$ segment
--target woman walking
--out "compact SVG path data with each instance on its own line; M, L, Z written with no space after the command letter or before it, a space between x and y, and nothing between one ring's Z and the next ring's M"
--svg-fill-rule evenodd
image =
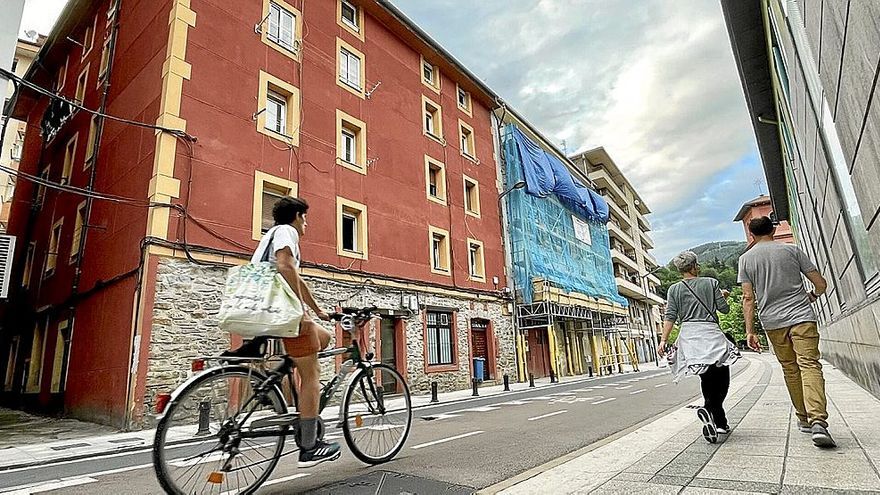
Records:
M683 280L671 286L667 294L667 307L662 337L659 350L661 355L667 354L675 383L686 375L699 375L701 379L701 388L705 406L697 410L698 417L703 424L702 433L708 442L716 443L719 434L728 434L730 429L723 406L730 384L730 367L740 356L738 349L726 337L720 328L717 312L728 313L729 306L726 300L727 292L720 290L718 280L699 276L700 268L696 253L685 251L675 257L671 262L682 274ZM668 346L667 340L675 323L681 323L680 332L674 346Z

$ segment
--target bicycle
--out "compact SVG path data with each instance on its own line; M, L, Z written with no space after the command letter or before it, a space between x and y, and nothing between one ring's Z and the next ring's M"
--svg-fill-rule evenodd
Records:
M251 494L268 479L281 457L297 451L284 452L285 437L294 436L298 446L298 399L293 382L294 359L282 353L280 365L266 371L270 358L262 351L253 357L216 356L202 359L219 363L190 378L174 391L159 420L153 446L153 464L160 484L167 493L177 495L209 492ZM409 388L400 374L390 366L372 361L372 352L362 357L359 340L367 323L380 316L375 314L375 306L361 309L347 308L330 316L351 336L351 345L318 352L319 360L350 354L333 378L321 388L319 414L330 404L341 384L345 382L336 425L341 428L348 448L362 462L372 465L388 462L401 450L409 434L412 420L412 406ZM289 410L281 387L284 377L288 377L294 410ZM323 421L319 421L318 438L324 437Z

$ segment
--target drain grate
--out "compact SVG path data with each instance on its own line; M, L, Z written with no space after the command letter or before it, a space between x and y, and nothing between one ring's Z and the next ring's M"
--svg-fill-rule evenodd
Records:
M424 495L441 493L445 495L471 495L475 492L474 488L400 473L385 471L376 471L367 474L354 477L322 487L306 493L310 495L360 495L366 493L378 495L398 495L402 494L417 495Z
M128 443L144 443L144 440L140 438L123 438L121 439L109 440L109 443L121 444Z
M69 444L49 447L52 449L58 451L68 450L70 449L82 447L88 447L91 445L87 443L72 443L74 444Z

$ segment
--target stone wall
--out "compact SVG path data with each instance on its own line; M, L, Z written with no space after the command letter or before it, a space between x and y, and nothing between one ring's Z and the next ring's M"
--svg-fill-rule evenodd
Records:
M875 396L880 397L880 330L877 323L880 319L880 300L876 300L854 312L820 328L820 349L823 357Z
M374 305L382 309L401 310L402 295L417 296L422 310L404 315L407 352L406 380L414 394L430 392L430 382L437 381L440 392L470 388L471 366L469 362L469 323L474 317L491 321L497 345L497 381L506 373L515 377L515 347L511 317L503 314L504 302L483 302L468 298L382 287L371 284L364 286L324 279L305 277L318 303L329 311L338 306L363 306ZM214 355L229 347L229 335L218 328L217 314L227 269L218 267L197 265L181 259L163 258L159 262L150 338L149 362L144 400L144 410L152 412L156 394L170 392L189 376L191 360L197 356ZM426 306L451 309L457 313L458 371L425 372L423 311ZM321 363L326 378L335 374L335 360L329 359Z

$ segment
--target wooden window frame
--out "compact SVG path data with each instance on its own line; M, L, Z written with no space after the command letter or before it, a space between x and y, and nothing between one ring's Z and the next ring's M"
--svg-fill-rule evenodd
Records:
M425 374L456 371L460 370L460 365L458 341L458 330L457 319L458 315L457 311L427 309L422 312L423 334L423 358L424 370ZM449 364L429 364L428 331L429 333L428 320L428 312L449 314L450 322L450 334L452 358L453 362Z
M85 59L91 52L93 48L96 34L97 26L97 17L95 17L94 21L92 26L87 26L85 35L83 41L83 50L81 56L81 61Z
M477 218L481 218L481 209L480 198L479 181L470 177L464 174L463 178L464 208L467 215ZM472 201L471 199L468 190L468 185L473 185L474 197Z
M84 104L88 87L88 80L89 74L90 64L86 64L86 65L80 73L77 79L77 84L75 89L74 100L78 102L79 104L84 106Z
M56 85L55 92L60 93L64 88L66 84L67 73L69 60L69 55L65 60L64 64L57 74L55 83Z
M353 2L346 0L337 0L337 24L348 32L362 41L365 39L364 32L364 10ZM342 7L343 1L355 9L357 17L357 27L353 26L343 19L342 12Z
M426 96L422 94L421 115L420 119L423 130L423 134L433 140L445 145L445 140L443 134L443 130L442 107L437 103ZM434 111L432 113L434 129L432 133L427 129L425 117L429 106L433 107Z
M72 177L78 144L78 132L65 144L64 151L64 160L61 177L61 184L70 184L72 181Z
M451 276L452 272L452 268L450 248L450 237L448 231L434 226L429 226L428 230L429 250L429 260L432 273L447 276ZM435 235L443 236L443 241L441 241L440 264L445 266L438 268L434 266L434 239Z
M336 111L336 164L364 175L367 175L367 128L366 123L338 109ZM352 163L344 159L344 153L342 135L343 129L354 135L355 139L356 153L355 162Z
M485 258L484 243L475 239L469 238L467 240L468 266L469 280L479 282L485 282L486 280ZM478 247L479 259L475 260L476 262L477 273L473 273L471 269L472 265L472 247Z
M473 117L473 105L471 93L465 90L458 84L456 84L456 104L459 109L464 113L470 117ZM461 93L465 93L467 102L465 106L462 106L459 97Z
M364 100L365 98L365 92L366 80L365 76L366 62L364 54L351 45L337 36L336 41L336 84L340 87ZM360 65L359 80L360 88L355 88L346 82L341 80L341 72L340 68L341 54L343 49L353 55L360 60Z
M431 89L435 93L439 95L441 91L441 76L439 68L436 64L433 64L425 59L423 55L420 55L419 73L419 77L423 85ZM431 66L434 79L432 83L425 78L424 72L425 66Z
M36 248L36 241L30 241L26 249L24 271L22 275L22 287L29 288L30 284L35 260Z
M300 89L264 71L260 71L259 81L256 126L257 132L295 147L299 147L300 126ZM266 128L266 111L269 91L286 98L287 109L286 116L286 134L281 134Z
M52 375L50 383L50 393L58 393L63 392L66 387L66 373L68 369L69 355L65 355L66 341L63 334L69 331L69 322L67 318L63 318L58 322L52 364Z
M75 216L75 222L73 236L71 240L71 245L69 259L69 264L74 264L77 260L80 254L80 238L82 229L86 228L84 211L87 201L83 201L77 205Z
M341 197L337 196L337 207L336 218L337 226L336 230L337 234L337 253L339 256L362 260L368 260L368 217L367 206ZM343 239L342 235L344 214L352 214L353 211L356 218L357 228L356 237L359 251L350 251L343 248Z
M60 244L63 233L63 228L64 218L62 218L53 223L50 232L49 241L47 247L46 256L42 276L43 279L47 279L54 275L58 267L58 259L60 256ZM50 257L52 260L52 265L50 269ZM58 235L54 235L57 229ZM54 254L53 251L53 242L54 244Z
M257 170L254 175L253 199L252 234L252 239L258 241L262 238L262 208L263 192L267 183L272 187L289 191L290 197L297 197L298 191L298 183L268 174Z
M45 202L45 199L48 189L46 186L39 184L35 187L37 188L35 193L34 200L34 207L42 207ZM49 180L51 172L51 164L47 164L40 172L39 177L44 180Z
M442 162L428 155L424 155L424 161L426 196L429 201L445 206L448 206L448 191L447 184L446 165ZM431 195L430 173L432 165L437 167L440 171L437 187L438 195Z
M475 147L475 138L474 129L460 118L458 121L459 137L459 146L461 155L467 159L475 163L479 163ZM461 143L467 138L468 147L471 149L467 153ZM467 137L465 134L467 131Z
M41 393L43 377L43 371L45 356L45 349L49 324L47 316L38 315L35 325L31 343L30 363L27 370L27 377L25 380L25 394ZM34 346L38 332L41 336L39 346ZM34 358L39 357L39 364L35 367ZM39 348L38 355L34 352Z
M97 133L97 122L98 116L93 114L90 120L88 139L87 138L86 148L83 166L83 172L89 169L96 158L94 154L95 150L95 137Z
M110 37L104 40L102 47L101 58L99 62L99 69L97 81L97 88L99 88L104 81L106 77L110 62Z
M278 52L298 62L302 62L302 45L303 19L302 12L283 0L262 0L262 18L264 20L260 27L260 36L261 42ZM292 45L294 46L288 47L281 43L272 40L269 36L269 22L270 6L271 2L275 4L281 9L286 11L294 16L293 36Z

